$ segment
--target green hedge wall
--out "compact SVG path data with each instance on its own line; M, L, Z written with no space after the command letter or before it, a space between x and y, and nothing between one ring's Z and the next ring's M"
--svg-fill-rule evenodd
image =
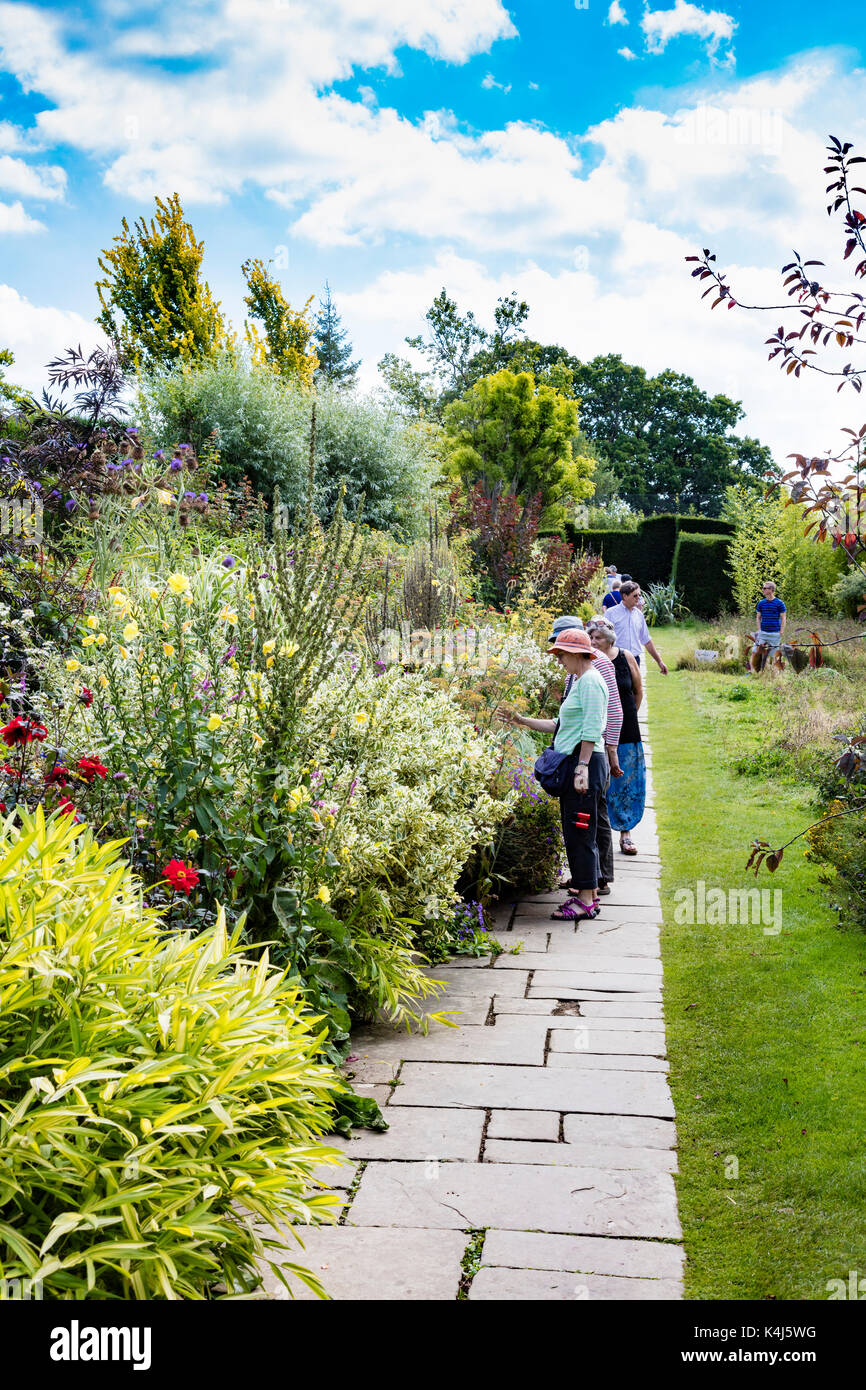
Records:
M715 618L723 608L731 608L733 604L732 578L727 571L729 561L730 541L729 536L682 531L677 540L672 571L672 578L686 605L696 617Z
M572 526L566 526L566 538L578 549L590 549L601 555L606 564L615 564L621 573L628 573L641 584L647 585L654 582L667 582L671 574L679 526L683 520L698 521L700 518L679 518L673 514L661 514L643 519L635 532L623 532L600 530L579 530Z

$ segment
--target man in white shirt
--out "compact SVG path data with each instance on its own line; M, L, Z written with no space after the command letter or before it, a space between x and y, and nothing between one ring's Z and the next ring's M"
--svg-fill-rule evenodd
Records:
M620 588L621 602L614 607L606 610L606 615L614 627L619 647L630 652L639 662L644 647L656 662L662 674L668 674L668 669L654 645L645 619L638 605L640 597L640 587L635 581L625 581Z

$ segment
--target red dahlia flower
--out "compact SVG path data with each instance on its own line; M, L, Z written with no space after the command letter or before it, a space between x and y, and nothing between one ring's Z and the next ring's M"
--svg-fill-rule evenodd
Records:
M89 688L83 687L79 697L80 702L87 707L91 706L93 702L93 693Z
M73 816L76 814L74 804L67 798L58 804L58 810L60 814Z
M47 730L44 725L32 720L23 720L18 715L0 730L0 735L8 747L20 746L33 741L44 741L47 737Z
M65 788L69 779L72 775L66 766L59 765L52 768L45 776L45 783L49 786L56 785Z
M166 879L176 891L183 891L188 897L192 888L199 883L199 875L194 866L173 858L162 871L162 877Z
M87 783L91 784L97 776L104 779L107 775L108 770L101 762L97 755L82 757L76 765L79 776Z

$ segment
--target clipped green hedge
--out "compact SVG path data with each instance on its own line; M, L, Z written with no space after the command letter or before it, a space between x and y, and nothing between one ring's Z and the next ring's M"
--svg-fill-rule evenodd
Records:
M673 514L660 514L645 518L634 532L622 532L602 530L580 530L572 526L566 526L566 536L576 549L590 549L601 555L606 564L615 564L621 573L627 573L643 585L659 582L666 583L671 577L677 536L681 530L715 530L716 523L701 518L679 517Z
M685 604L695 616L706 618L716 617L722 609L733 607L733 590L731 577L728 572L730 543L729 536L682 531L676 543L672 573L672 579Z

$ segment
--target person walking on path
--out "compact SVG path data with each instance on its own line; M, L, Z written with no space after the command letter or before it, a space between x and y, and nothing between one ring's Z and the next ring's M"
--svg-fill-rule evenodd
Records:
M607 790L610 779L623 776L618 759L618 750L623 714L618 691L616 675L612 662L599 651L596 660L596 669L608 687L608 717L603 736L608 764L608 775L598 797L597 808L597 831L596 838L599 857L598 895L609 895L614 875L613 839L607 806ZM570 629L584 630L582 619L572 615L564 615L555 619L549 643L553 644L560 633ZM523 727L549 732L549 721L534 719L514 714L513 722ZM560 706L568 696L576 677L568 675ZM575 892L570 881L565 886Z
M644 815L646 790L646 776L644 755L637 713L642 702L643 688L640 667L632 654L617 646L615 629L609 619L602 615L589 620L587 631L594 646L611 661L615 672L623 716L618 753L623 776L610 784L607 801L611 828L620 832L620 851L627 855L636 855L638 851L629 833L638 825Z
M763 666L779 649L786 624L787 612L785 603L776 596L776 584L769 580L762 584L762 598L756 605L759 627L756 633L750 661L750 670L754 673L759 673ZM766 649L762 661L762 647Z
M613 581L610 589L605 595L602 601L602 607L606 610L616 606L622 601L621 590L622 581L618 578Z
M556 751L570 756L574 770L560 799L562 828L574 896L552 914L552 920L569 921L596 918L600 909L597 891L600 874L597 834L598 798L608 779L608 764L604 749L604 734L608 716L609 693L606 683L594 668L598 655L586 633L576 627L559 631L549 651L574 679L561 705L559 720L528 719L503 710L499 716L506 722L525 725L554 735L553 746Z
M652 640L645 618L638 605L641 596L640 587L635 581L624 581L621 588L622 600L620 604L608 610L606 615L613 626L618 647L632 654L639 664L644 647L656 662L662 674L667 675L668 669Z

